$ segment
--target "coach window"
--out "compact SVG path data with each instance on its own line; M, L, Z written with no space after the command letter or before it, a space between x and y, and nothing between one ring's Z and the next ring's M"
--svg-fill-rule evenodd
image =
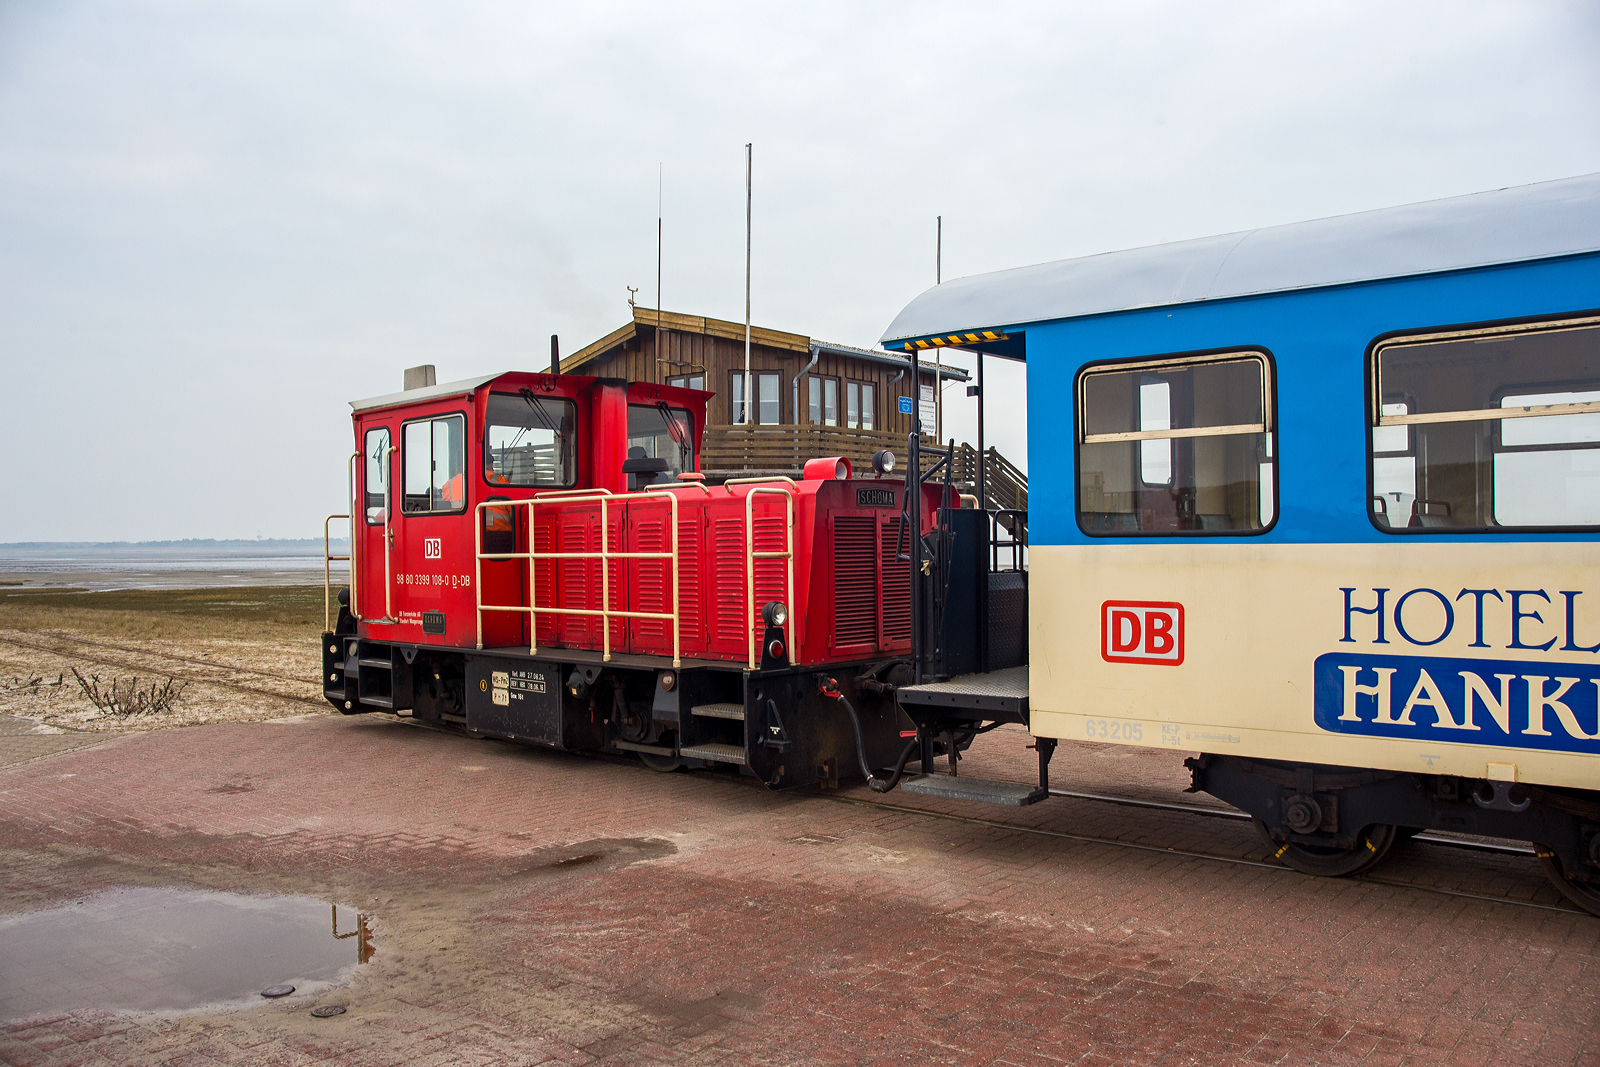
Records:
M456 414L403 424L403 482L402 511L407 514L458 512L465 509L465 421L463 415Z
M569 399L536 394L528 389L519 394L492 393L488 399L484 446L484 478L492 486L519 487L570 487L576 483L576 405Z
M371 525L384 525L387 520L387 492L390 462L390 430L386 427L366 431L364 439L362 466L364 470L364 508L366 522Z
M1375 345L1369 406L1372 519L1380 529L1393 532L1590 528L1600 524L1600 319L1587 318L1392 338Z
M1080 527L1090 535L1191 534L1238 534L1264 531L1275 520L1274 471L1275 456L1270 363L1263 352L1230 353L1091 366L1080 375L1078 393L1078 503Z
M666 480L673 480L680 473L694 470L693 432L693 417L686 409L670 406L663 401L652 405L628 405L628 455L637 458L636 448L642 450L643 458L665 459L667 463Z

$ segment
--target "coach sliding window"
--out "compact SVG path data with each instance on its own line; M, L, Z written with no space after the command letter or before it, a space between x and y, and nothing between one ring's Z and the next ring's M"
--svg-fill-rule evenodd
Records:
M1270 360L1264 352L1240 351L1088 366L1080 374L1078 385L1078 518L1084 533L1103 536L1240 534L1264 531L1275 518L1274 474L1275 438Z
M1369 403L1371 514L1374 525L1389 532L1420 533L1430 530L1564 529L1600 526L1600 318L1592 317L1390 338L1374 345Z

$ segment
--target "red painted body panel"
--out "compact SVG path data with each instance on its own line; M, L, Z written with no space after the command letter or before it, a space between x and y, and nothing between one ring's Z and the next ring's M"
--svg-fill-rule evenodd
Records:
M668 559L559 558L533 561L533 598L540 607L661 613L679 612L679 653L683 658L743 661L761 631L760 608L770 600L789 601L794 662L812 664L906 654L911 646L906 563L894 561L903 482L873 479L778 481L720 487L680 482L653 487L667 492L627 492L622 463L628 451L628 405L664 401L692 412L698 457L709 393L575 376L511 373L463 395L359 412L354 417L358 453L367 430L386 426L398 448L408 421L457 412L466 416L467 510L457 514L394 514L387 527L392 543L386 572L383 526L356 522L357 605L362 635L373 640L470 649L480 642L476 595L481 580L484 605L528 606L529 560L476 560L477 504L503 498L516 513L516 552L543 551L599 552L603 509L609 552L670 552L672 497L678 504L676 591ZM523 388L576 401L577 480L571 489L521 489L489 483L484 476L484 425L490 393L514 393ZM671 658L674 633L669 619L613 617L609 635L611 651ZM601 649L606 640L599 616L543 613L537 619L539 648ZM530 626L526 613L484 611L481 638L484 648L529 644ZM793 552L793 590L782 559L747 559L747 506L756 552ZM928 485L917 516L920 530L930 529L940 490ZM391 459L391 502L398 505L403 451ZM444 616L444 635L423 633L423 615L437 612ZM551 498L531 510L518 504L542 495ZM756 595L746 592L752 568Z

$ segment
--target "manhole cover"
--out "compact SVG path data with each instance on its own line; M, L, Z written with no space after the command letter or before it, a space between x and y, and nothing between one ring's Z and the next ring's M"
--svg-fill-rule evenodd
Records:
M314 1017L321 1018L329 1018L346 1013L346 1007L341 1005L324 1005L313 1009L310 1014Z
M267 998L277 998L286 996L295 992L295 986L287 984L270 986L260 991L260 995Z

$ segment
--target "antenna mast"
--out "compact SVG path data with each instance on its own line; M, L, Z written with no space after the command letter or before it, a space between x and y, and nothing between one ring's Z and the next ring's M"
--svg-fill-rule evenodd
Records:
M754 398L752 394L751 357L751 238L753 143L746 143L747 167L747 220L745 362L744 384L745 422L748 426L754 422Z

